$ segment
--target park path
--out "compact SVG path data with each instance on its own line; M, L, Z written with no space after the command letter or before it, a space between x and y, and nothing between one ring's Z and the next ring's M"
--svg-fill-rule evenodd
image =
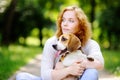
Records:
M11 76L8 80L15 80L15 77L17 73L22 72L27 72L33 74L37 76L40 76L40 63L42 55L38 54L40 55L38 55L33 59L26 65L20 68L21 69L16 72L15 73L15 74ZM109 73L105 70L103 70L99 72L99 80L120 80L120 77L117 77L112 74Z

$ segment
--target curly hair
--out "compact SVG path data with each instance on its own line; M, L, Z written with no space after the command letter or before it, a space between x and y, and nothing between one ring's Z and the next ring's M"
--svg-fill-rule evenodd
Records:
M63 9L63 12L62 10L57 19L57 27L56 36L58 37L63 34L62 31L61 24L63 15L65 11L75 11L77 17L79 21L79 22L80 26L79 24L80 31L79 31L75 34L80 40L82 44L82 46L84 46L88 40L89 39L91 38L91 33L92 33L91 29L91 25L87 18L87 17L81 8L80 8L76 6L68 6L70 7L65 7L67 8Z

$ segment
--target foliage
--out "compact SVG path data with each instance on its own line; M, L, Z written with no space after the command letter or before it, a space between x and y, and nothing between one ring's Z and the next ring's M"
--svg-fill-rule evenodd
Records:
M77 5L83 8L83 9L87 15L93 26L93 23L95 21L96 21L100 24L99 26L101 30L99 39L103 39L99 41L104 41L100 43L108 42L107 43L111 46L109 47L118 48L117 42L119 42L119 40L118 31L120 30L118 26L120 22L119 17L119 11L120 0L111 0L109 3L109 0L102 1L100 0L89 0L91 1L83 0L75 0L71 1L67 0L45 0L46 1L42 0L9 0L6 6L5 6L1 8L6 8L6 10L0 14L0 26L1 24L0 31L0 43L2 43L4 45L8 43L8 44L16 42L21 37L25 39L26 38L29 36L30 36L32 30L35 28L39 29L39 36L36 36L40 39L40 43L42 46L42 41L44 37L42 31L45 27L51 29L49 28L53 28L55 24L59 10L66 6L71 5ZM92 27L93 31L95 29L93 28L97 26L94 26ZM117 28L113 29L114 25ZM96 18L99 16L101 18ZM7 35L4 35L5 34Z
M120 14L119 16L120 11L120 7L110 7L108 8L102 12L101 16L100 17L100 25L101 31L102 31L100 36L99 37L100 40L103 41L107 39L109 42L110 47L108 48L114 49L118 49L120 46L120 42L119 44L120 40L120 35L119 34L120 28L119 24L120 26L120 18L119 20Z
M34 28L38 28L40 32L39 33L38 39L39 38L41 43L40 43L42 46L42 40L44 36L43 37L42 30L44 27L51 28L53 24L57 23L55 22L58 14L58 12L60 8L63 4L66 5L63 3L70 4L71 4L75 2L77 3L79 2L74 1L62 0L61 1L57 0L52 1L50 0L21 0L15 1L17 0L11 0L11 2L9 6L5 8L7 9L1 14L0 19L0 26L1 24L0 31L1 36L2 34L1 43L4 45L16 42L17 40L18 42L19 37L27 38L30 34L33 29ZM5 34L7 35L4 35Z
M120 54L119 55L120 51L120 50L104 50L106 49L102 50L105 61L105 69L114 74L120 76L120 62L119 58Z
M19 69L19 68L27 63L31 58L35 57L35 55L41 53L41 48L37 47L26 47L18 45L11 45L7 47L4 47L6 46L0 47L0 80L6 80L13 74L14 74L15 71Z

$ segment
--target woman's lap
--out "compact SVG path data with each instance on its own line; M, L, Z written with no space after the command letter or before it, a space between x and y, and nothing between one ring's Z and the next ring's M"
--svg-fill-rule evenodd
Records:
M86 69L85 71L79 80L98 80L98 71L95 69ZM29 73L23 72L18 74L17 73L16 80L42 80L41 77L36 76Z
M98 71L95 69L86 69L85 71L79 80L98 80Z
M42 80L40 77L33 75L29 73L23 72L19 73L16 75L16 80Z

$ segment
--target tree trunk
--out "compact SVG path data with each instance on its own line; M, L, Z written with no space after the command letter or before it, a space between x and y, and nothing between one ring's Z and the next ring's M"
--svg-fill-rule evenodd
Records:
M95 8L96 4L95 0L90 0L91 2L91 25L93 30L93 22L95 18Z
M4 16L3 20L4 18L3 22L3 26L2 37L3 35L2 40L2 44L7 45L9 44L11 40L9 39L11 38L12 26L14 15L15 9L17 2L17 0L12 0L10 5L7 9L4 15Z
M39 36L40 40L40 47L43 47L42 41L43 37L42 32L42 28L40 28L40 32Z

